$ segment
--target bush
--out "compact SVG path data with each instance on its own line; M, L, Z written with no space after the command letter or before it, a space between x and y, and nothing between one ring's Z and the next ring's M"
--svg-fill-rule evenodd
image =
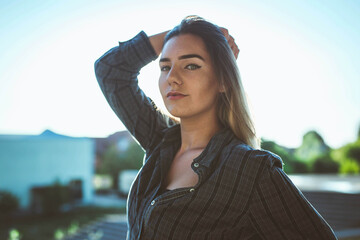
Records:
M143 162L144 153L142 149L136 142L132 142L126 150L121 152L116 144L111 145L104 153L102 157L102 162L97 171L98 174L109 174L112 178L113 185L112 188L114 189L118 189L118 175L122 170L133 169L139 170L142 166Z
M360 140L357 141L357 142L350 144L349 145L347 149L345 150L346 152L346 157L356 160L358 164L359 163L360 165Z
M36 212L41 213L45 215L54 215L60 212L61 206L70 201L70 197L69 190L68 186L63 186L57 182L50 186L32 188L33 202L33 207Z
M318 158L315 159L312 165L312 172L317 173L338 173L339 169L339 164L332 159L329 154L318 157Z
M23 237L22 236L18 230L16 229L11 229L9 232L9 236L8 240L19 240Z
M19 201L17 197L11 193L6 191L0 191L0 215L4 216L8 216L15 212L19 207Z
M261 146L264 149L274 153L281 157L283 161L284 165L284 170L287 174L302 173L308 173L308 167L306 163L299 160L287 149L279 145L272 141L263 140Z
M309 172L307 164L301 161L295 160L291 160L293 161L289 161L287 165L289 166L286 169L286 162L284 166L284 171L287 173L297 173L295 174L307 173ZM290 169L292 170L287 170Z
M340 173L345 174L359 174L360 172L360 167L358 163L354 160L350 159L347 159L341 163L340 168Z
M43 202L43 209L45 214L50 215L58 213L60 210L61 206L69 201L69 190L67 186L61 186L61 185L57 183L52 186L48 187L47 192L46 190L44 195Z

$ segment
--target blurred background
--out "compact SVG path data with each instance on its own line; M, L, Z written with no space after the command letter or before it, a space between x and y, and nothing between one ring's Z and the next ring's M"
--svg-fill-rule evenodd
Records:
M183 1L167 3L163 1L125 1L121 0L89 1L0 0L0 194L0 239L101 239L112 234L118 239L124 238L126 197L131 184L142 164L144 153L108 105L97 83L94 72L94 62L109 49L131 38L142 30L151 35L173 28L187 15L196 14L220 26L226 27L235 39L240 49L238 63L244 86L250 101L258 135L263 141L262 148L276 153L283 159L285 171L313 205L332 227L340 239L360 239L360 44L360 2L356 0L287 1L283 0L199 1ZM166 112L158 89L159 61L154 61L142 69L139 79L140 87Z

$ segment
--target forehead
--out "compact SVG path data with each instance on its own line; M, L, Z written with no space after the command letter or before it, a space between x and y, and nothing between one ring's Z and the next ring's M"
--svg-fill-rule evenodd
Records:
M167 58L175 57L178 56L186 54L193 54L195 53L200 55L205 58L208 58L208 55L205 44L201 38L195 35L189 34L184 34L174 37L167 41L163 48L162 53L162 57Z

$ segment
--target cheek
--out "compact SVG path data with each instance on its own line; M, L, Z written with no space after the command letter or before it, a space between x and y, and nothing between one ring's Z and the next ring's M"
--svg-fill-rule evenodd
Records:
M199 87L199 85L193 88L194 89L192 92L192 102L196 104L195 105L207 107L212 105L215 103L216 95L216 91L214 87L214 85L206 84L201 84Z
M211 82L204 87L203 92L205 93L204 96L207 100L213 104L218 96L219 94L219 90L218 85L216 81L212 82Z
M211 95L215 95L219 90L218 83L216 79L214 79L212 75L208 75L203 82L203 84L201 84L201 88L202 92L204 92L207 96Z

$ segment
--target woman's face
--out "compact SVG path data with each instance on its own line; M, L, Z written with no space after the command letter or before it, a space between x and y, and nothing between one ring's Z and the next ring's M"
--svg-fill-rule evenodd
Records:
M207 115L216 114L216 99L220 90L215 74L211 59L201 38L195 35L189 34L184 34L172 38L164 45L159 63L161 72L159 80L159 85L160 91L167 109L172 115L183 119L200 115Z

